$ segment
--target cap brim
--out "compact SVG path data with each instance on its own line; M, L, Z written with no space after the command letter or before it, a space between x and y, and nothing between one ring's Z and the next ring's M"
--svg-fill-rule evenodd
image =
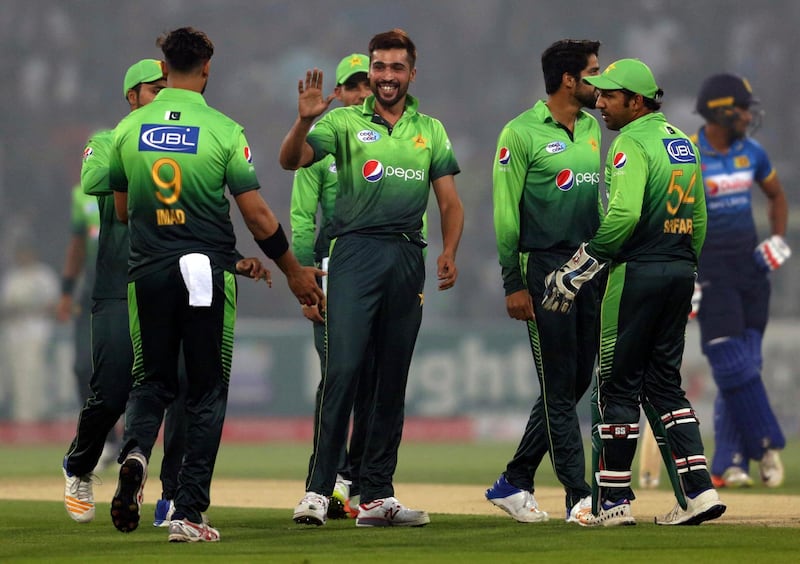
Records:
M583 77L583 80L589 84L599 89L604 90L621 90L625 88L621 85L605 76L601 75L597 75L593 76L589 76Z
M357 70L344 76L339 79L338 84L344 84L351 80L355 76L360 74L364 74L366 79L368 75L368 71L364 70Z

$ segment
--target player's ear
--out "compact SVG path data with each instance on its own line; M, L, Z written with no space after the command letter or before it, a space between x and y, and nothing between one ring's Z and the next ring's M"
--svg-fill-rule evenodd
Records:
M165 61L159 61L162 70L162 74L164 78L167 78L168 74L168 69Z
M209 75L210 71L210 59L206 60L203 66L202 71L203 77L207 79Z

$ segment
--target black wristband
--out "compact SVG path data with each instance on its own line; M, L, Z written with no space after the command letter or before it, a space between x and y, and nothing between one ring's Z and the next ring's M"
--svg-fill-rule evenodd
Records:
M70 278L62 277L61 284L61 291L62 295L72 295L75 285L75 278Z
M271 236L265 239L259 240L254 240L269 259L276 260L285 254L289 248L289 244L281 225L279 224L275 233Z

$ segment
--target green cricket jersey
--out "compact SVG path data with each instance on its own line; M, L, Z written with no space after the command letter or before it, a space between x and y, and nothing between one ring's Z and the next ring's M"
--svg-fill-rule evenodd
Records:
M375 96L369 96L363 104L333 109L320 119L307 136L308 143L313 147L316 161L321 160L327 153L335 156L339 184L331 225L331 238L351 232L374 233L405 233L420 232L423 227L423 215L427 206L431 181L444 176L459 173L459 168L447 134L441 122L417 111L419 101L407 94L404 112L392 129L374 112Z
M610 184L608 212L597 233L587 246L588 253L602 262L655 261L686 260L696 264L705 238L707 218L699 152L686 135L668 122L662 113L655 112L636 119L623 127L609 149L606 165L606 180Z
M292 188L290 217L292 233L292 251L303 266L312 266L328 256L330 241L330 225L334 207L338 182L336 164L333 155L328 155L322 159L305 168L296 171ZM315 243L316 225L316 215L318 207L321 208L320 229Z
M116 218L113 195L109 185L109 160L114 130L96 132L90 137L84 150L81 172L81 187L84 193L96 200L99 211L99 237L96 262L96 271L92 298L97 299L127 299L127 267L129 252L129 243L128 228Z
M71 217L71 230L73 234L84 237L85 243L84 282L80 300L85 304L89 304L92 293L92 284L94 280L100 229L100 214L97 199L84 193L79 184L73 188L72 194Z
M234 197L259 187L252 161L252 155L241 126L220 112L208 106L202 94L184 89L167 88L160 91L153 102L129 114L116 127L110 166L110 185L114 191L128 192L128 206L131 247L129 273L131 281L177 261L180 256L192 252L206 253L215 263L233 273L236 261L234 229L229 216L229 201L225 194L225 185Z
M520 261L520 254L533 251L572 251L596 232L603 214L600 190L600 130L597 120L584 110L579 113L572 134L554 119L546 103L540 99L534 106L509 122L499 135L493 170L493 195L495 235L506 295L526 288Z

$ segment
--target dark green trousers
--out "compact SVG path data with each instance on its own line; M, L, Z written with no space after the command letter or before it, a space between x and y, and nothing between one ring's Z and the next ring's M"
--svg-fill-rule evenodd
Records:
M585 480L586 470L583 443L576 406L588 388L594 369L599 338L599 288L602 282L597 279L583 285L569 314L565 315L544 310L541 306L546 275L559 267L570 258L571 254L536 252L528 256L526 279L533 302L536 320L528 322L528 331L541 393L533 405L523 436L514 456L507 466L505 474L509 483L521 489L533 490L535 473L545 454L549 454L556 476L565 488L566 495L565 504L568 512L579 500L591 494L591 489Z
M409 367L422 317L423 291L425 274L422 249L401 235L375 235L349 234L336 239L330 257L328 275L327 350L315 414L313 452L310 460L306 489L325 495L332 494L341 449L346 440L350 416L360 376L372 380L374 393L362 460L359 467L361 503L395 495L392 483L403 426L405 393ZM371 349L374 353L374 370L365 372Z
M641 402L649 402L661 417L686 493L698 492L711 487L698 423L691 405L682 388L680 371L685 343L685 330L695 279L695 267L687 262L632 262L612 265L602 306L599 387L600 435L603 439L600 461L600 482L604 500L635 499L630 485L631 467L637 445Z
M134 350L134 384L126 411L125 444L123 454L138 446L149 459L166 408L173 402L179 391L178 358L182 344L187 376L185 411L187 420L186 447L175 497L176 514L197 523L210 503L210 485L223 427L227 403L236 310L236 283L233 274L213 265L213 297L211 307L193 307L188 305L188 295L177 261L171 267L141 277L129 284L130 332Z

